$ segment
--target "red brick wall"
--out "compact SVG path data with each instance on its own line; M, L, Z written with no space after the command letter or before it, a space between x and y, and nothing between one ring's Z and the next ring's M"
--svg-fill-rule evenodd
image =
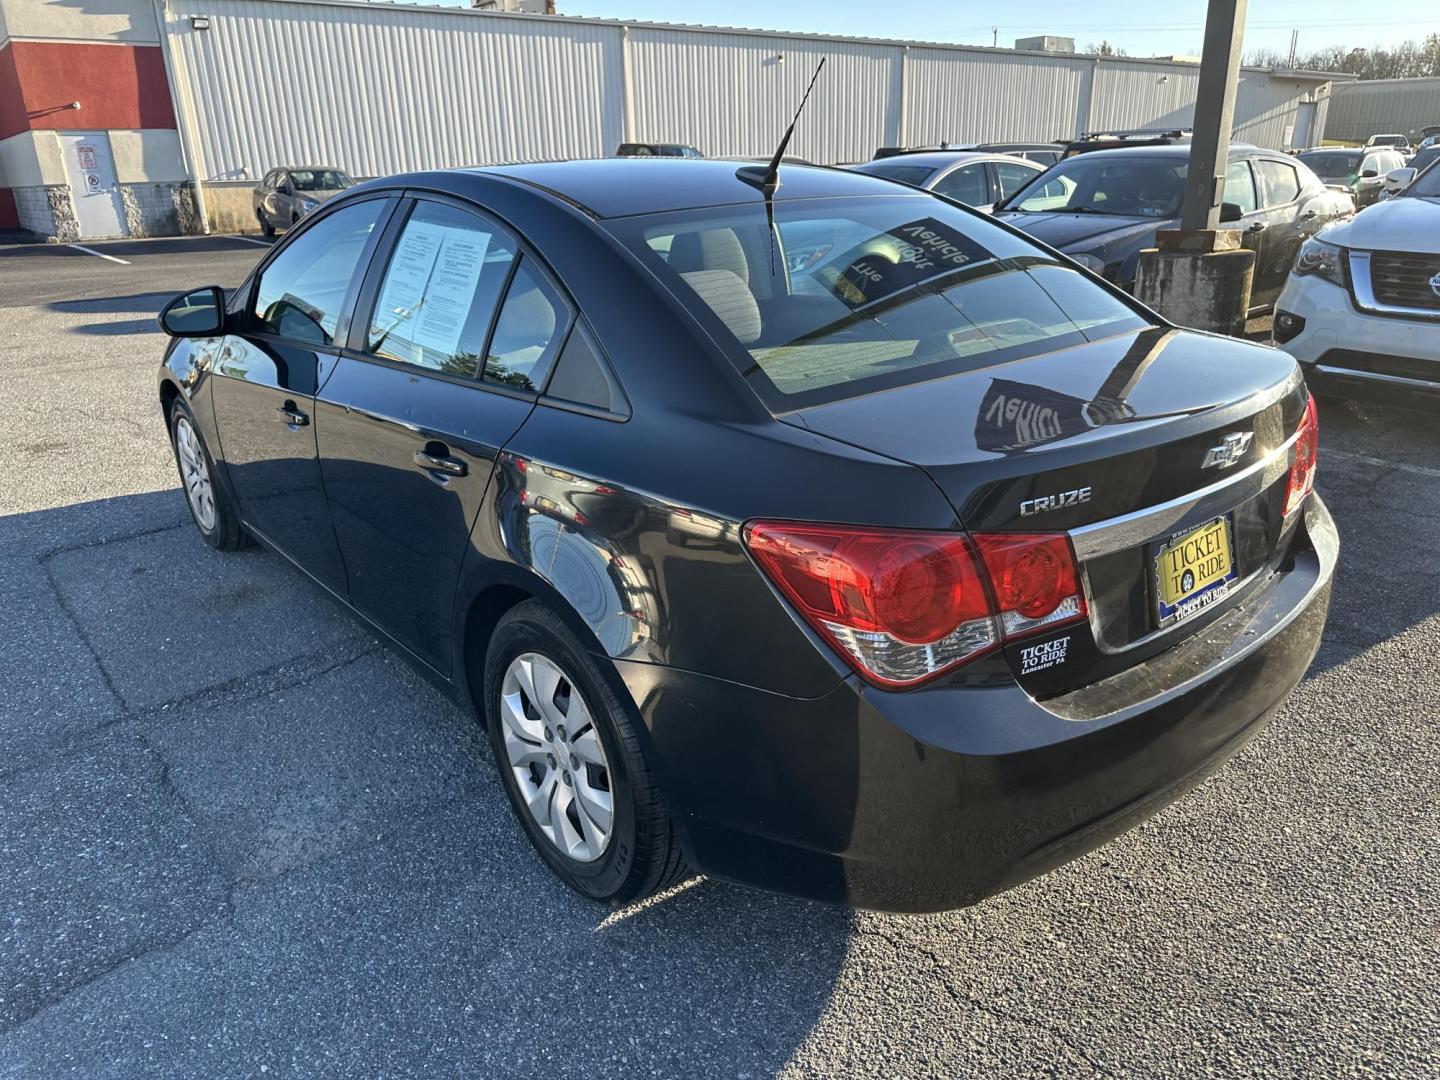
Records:
M103 129L176 128L161 47L57 42L10 41L0 51L0 138L35 129ZM65 107L77 100L82 104L78 111Z

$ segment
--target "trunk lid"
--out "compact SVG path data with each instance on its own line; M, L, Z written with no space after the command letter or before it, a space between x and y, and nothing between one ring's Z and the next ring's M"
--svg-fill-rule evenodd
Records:
M971 532L1070 532L1088 589L1089 620L1024 642L1028 645L1066 638L1065 659L1038 669L1011 647L1012 669L1037 696L1059 693L1137 662L1208 624L1279 558L1288 457L1282 451L1301 422L1306 396L1299 370L1287 353L1235 340L1175 329L1151 328L1030 358L798 411L785 418L818 433L920 466L935 480ZM1222 515L1227 520L1236 579L1208 609L1165 622L1158 608L1152 543ZM1188 505L1196 492L1209 493L1197 506Z

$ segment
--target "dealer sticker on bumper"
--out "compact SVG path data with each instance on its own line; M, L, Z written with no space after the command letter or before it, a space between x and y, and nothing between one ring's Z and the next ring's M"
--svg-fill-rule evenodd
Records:
M1228 517L1220 517L1196 528L1151 545L1157 616L1160 626L1191 616L1221 600L1227 593L1236 576Z

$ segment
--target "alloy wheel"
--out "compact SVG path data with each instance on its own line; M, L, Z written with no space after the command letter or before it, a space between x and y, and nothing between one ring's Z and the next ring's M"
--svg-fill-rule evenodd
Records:
M608 849L613 827L613 801L610 770L597 727L577 685L556 663L540 653L526 652L512 659L502 681L500 706L504 752L521 796L540 833L560 852L576 862L594 862Z
M208 533L216 526L216 510L213 487L205 455L199 439L188 418L183 415L177 419L175 426L175 441L182 479L190 506L200 527Z

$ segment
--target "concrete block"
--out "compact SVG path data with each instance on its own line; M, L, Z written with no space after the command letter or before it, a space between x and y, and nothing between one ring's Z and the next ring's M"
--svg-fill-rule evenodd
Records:
M1255 252L1242 248L1234 250L1200 251L1166 251L1147 249L1140 254L1135 287L1135 297L1178 326L1243 337L1251 292L1255 257Z

